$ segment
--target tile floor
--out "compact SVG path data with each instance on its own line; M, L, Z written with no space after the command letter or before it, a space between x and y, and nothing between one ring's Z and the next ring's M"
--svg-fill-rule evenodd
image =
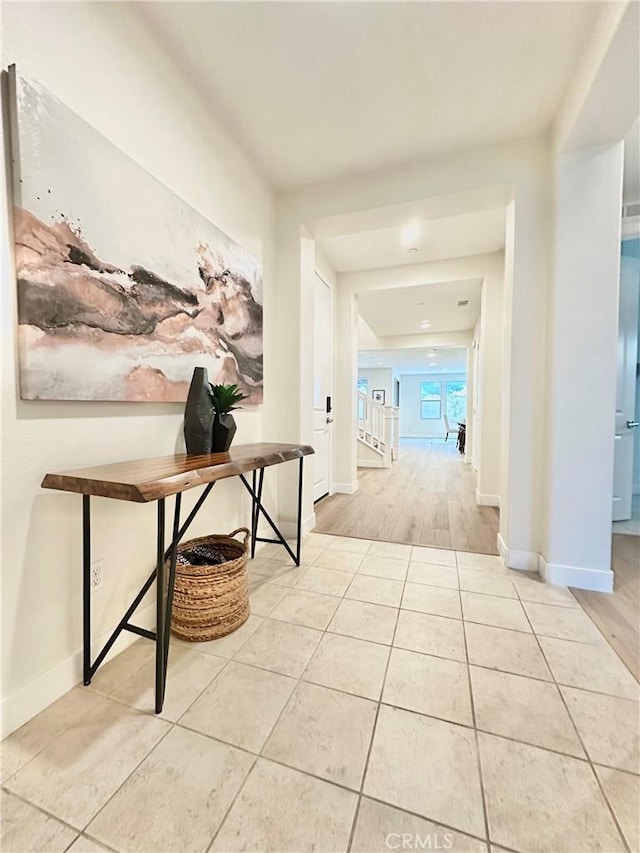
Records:
M75 688L2 743L2 850L141 853L217 851L378 853L393 850L503 851L565 853L640 851L639 686L569 592L504 569L499 558L313 534L305 538L302 568L291 568L276 547L266 546L250 566L252 615L244 626L228 638L200 645L172 641L166 703L162 716L152 714L153 645L142 639L101 669L90 688Z

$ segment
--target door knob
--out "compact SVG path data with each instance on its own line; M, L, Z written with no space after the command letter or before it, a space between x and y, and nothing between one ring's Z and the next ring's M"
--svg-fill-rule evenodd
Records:
M640 422L638 421L632 421L630 420L626 422L626 424L627 428L632 429L637 427L640 426Z
M333 419L328 417L326 419L326 423L329 424L333 423Z

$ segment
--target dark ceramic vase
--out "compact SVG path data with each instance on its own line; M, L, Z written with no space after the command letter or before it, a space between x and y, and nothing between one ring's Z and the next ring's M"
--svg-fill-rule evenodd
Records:
M236 432L237 427L234 419L232 415L228 413L220 415L216 414L213 422L212 437L212 453L228 452Z
M215 412L209 390L208 374L206 368L195 367L189 390L185 409L184 428L187 455L203 455L212 453L212 431Z

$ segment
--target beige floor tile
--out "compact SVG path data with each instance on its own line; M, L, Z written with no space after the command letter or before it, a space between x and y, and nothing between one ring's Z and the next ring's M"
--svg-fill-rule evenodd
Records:
M303 545L307 544L321 549L325 549L332 543L335 538L333 535L311 532L303 535Z
M158 850L167 851L206 851L228 808L250 770L255 758L249 754L196 733L175 727L136 770L88 827L88 833L102 842L124 853Z
M403 591L403 582L390 579L357 574L354 578L345 594L346 598L395 607L399 607Z
M327 633L322 638L302 677L306 681L376 700L380 698L390 647L349 637Z
M580 607L578 602L568 588L549 584L536 577L523 577L519 578L515 578L513 582L520 598L524 601L560 606L575 607Z
M407 581L415 583L421 583L427 585L455 589L459 589L458 573L456 567L414 562L410 562L407 576Z
M483 836L485 830L474 731L464 727L383 705L380 709L363 790L364 794L471 834Z
M361 802L358 814L351 853L389 853L394 849L402 850L453 851L453 853L487 853L486 843L457 831L444 827L390 806L364 797Z
M398 611L397 609L343 598L328 628L330 632L388 645L392 642Z
M83 694L91 700L86 704L84 716L74 721L71 727L58 731L54 740L7 783L10 790L79 829L83 828L93 816L107 801L135 768L170 728L169 723L86 691Z
M616 853L625 849L588 763L531 746L480 733L480 751L491 841L512 849L537 853L557 853L567 851Z
M467 621L524 632L532 632L522 606L519 601L494 596L462 591L461 595L463 618Z
M67 851L67 853L110 853L109 848L106 847L83 835L80 835Z
M323 551L325 547L318 547L307 543L303 540L301 551L301 566L311 566Z
M75 838L77 832L9 793L0 792L0 850L11 853L63 853Z
M470 666L471 679L477 728L534 745L579 757L585 757L571 720L557 688L554 684L488 669Z
M602 767L596 765L595 769L627 842L632 853L640 853L640 777L623 771Z
M259 569L261 576L259 582L263 579L279 586L292 587L296 585L302 575L304 570L292 564L289 557L286 563L274 560L268 561Z
M534 635L474 623L465 622L465 629L469 662L473 664L528 677L551 681L552 677Z
M402 608L451 618L462 619L462 613L459 594L458 590L407 582L402 599Z
M639 684L608 644L592 645L566 640L544 637L540 637L540 643L555 678L561 684L631 699L639 699Z
M444 565L456 568L457 564L455 551L428 547L416 546L412 546L411 561L423 563Z
M262 669L231 661L224 670L196 701L181 719L180 724L250 751L259 752L295 687L295 679Z
M269 568L272 564L272 561L255 557L255 558L247 560L247 571L250 579L261 576L265 576L269 574Z
M376 715L376 704L369 700L308 683L301 682L298 686L285 710L276 725L263 750L263 754L267 757L353 789L360 788Z
M174 722L181 716L198 696L212 681L226 663L225 659L196 651L185 644L172 644L170 648L164 705L160 717ZM155 703L155 650L152 659L126 678L113 684L111 689L107 695L111 698L150 713L154 713ZM102 682L103 688L107 686L107 682Z
M282 554L286 554L286 552L282 545L277 543L262 543L258 542L256 545L256 550L255 554L257 559L266 560L277 560L281 558ZM293 546L293 543L289 542L290 546Z
M513 583L510 578L493 572L477 571L469 569L458 569L460 589L470 592L486 594L513 599L517 599L517 594Z
M469 675L467 665L460 662L394 648L391 653L382 699L385 703L453 722L471 726L473 721L469 688Z
M331 551L338 551L363 555L367 553L371 545L371 540L350 537L338 536L333 536L331 541L326 545L326 550Z
M501 574L506 573L506 569L502 559L498 556L457 551L456 554L458 568L463 569L483 571Z
M312 567L305 570L296 586L297 589L303 589L327 595L343 597L355 574L347 572Z
M318 557L313 566L318 568L355 573L360 565L364 557L364 553L353 553L330 549L327 549Z
M393 645L405 649L466 662L466 656L464 638L463 625L461 621L433 615L404 610L401 609Z
M254 632L264 621L263 617L251 614L245 623L233 632L224 637L211 641L200 643L183 643L198 651L228 659L233 657L234 655ZM171 641L171 645L182 643L175 637Z
M264 617L269 616L275 607L284 597L287 593L287 587L278 584L270 580L261 578L258 578L250 583L250 607L251 613Z
M320 631L302 626L267 619L251 636L235 656L235 660L267 669L296 678L300 676L311 657L322 635Z
M94 696L90 690L78 687L68 692L0 743L0 760L3 784L20 769L24 766L46 747L59 737L61 731L73 728L86 717L94 706Z
M586 643L597 644L606 642L596 626L581 608L576 609L528 602L522 602L536 635L546 636Z
M398 559L408 562L411 557L412 549L411 545L386 542L373 542L370 546L367 552L367 556L388 557Z
M561 689L582 740L592 761L636 773L640 773L640 705L636 701L594 693L567 687Z
M289 768L261 759L256 764L212 845L212 853L329 853L344 853L347 849L357 801L356 794Z
M337 608L339 601L337 597L304 590L294 589L286 595L284 599L275 607L271 614L272 619L293 623L322 630L326 629Z
M362 561L358 569L358 573L364 575L368 575L400 581L404 581L406 577L408 568L408 561L389 557L373 556L366 555Z
M100 668L93 677L91 684L88 689L106 696L113 692L115 686L126 682L142 670L144 666L150 664L155 666L155 643L145 639L140 639L135 642L104 664ZM172 649L174 644L170 643Z

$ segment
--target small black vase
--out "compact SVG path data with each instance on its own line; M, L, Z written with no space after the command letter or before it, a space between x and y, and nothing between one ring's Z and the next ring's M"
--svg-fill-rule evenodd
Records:
M216 414L213 421L212 436L212 447L211 452L215 453L228 452L236 432L237 426L233 417L231 414Z
M185 409L184 428L187 455L203 455L212 453L212 431L215 412L209 390L208 374L206 368L195 367L189 390Z

